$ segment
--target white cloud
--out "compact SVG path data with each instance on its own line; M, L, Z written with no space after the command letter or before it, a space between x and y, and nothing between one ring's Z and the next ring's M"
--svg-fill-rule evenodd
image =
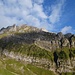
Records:
M61 29L61 32L65 34L68 33L72 32L73 31L71 26L65 26L65 27Z
M43 12L43 9L42 5L34 4L34 8L32 9L32 13L36 13L36 16L40 18L47 18L46 14Z
M64 7L65 0L60 0L59 2L54 5L52 5L52 11L49 17L50 22L53 24L54 24L59 21L63 11L62 12L63 5Z
M43 0L33 0L34 2L38 4L41 4L45 1Z
M0 21L0 28L3 27L10 26L8 25L18 24L16 25L20 24L18 25L22 24L26 24L35 26L41 28L43 27L49 30L53 30L54 26L53 24L57 22L60 18L61 14L62 10L61 12L62 7L64 4L64 0L63 0L59 2L57 2L57 4L51 6L49 9L52 8L52 10L50 16L47 16L45 13L43 5L44 1L45 0L6 0L8 1L4 0L0 0L0 18L1 16ZM49 21L50 19L50 23Z
M15 24L26 23L30 25L34 25L35 26L40 27L40 26L43 21L40 21L40 19L46 19L47 17L43 10L43 8L42 4L44 0L38 0L40 1L36 0L6 0L8 1L4 0L2 1L0 1L0 12L1 10L0 14L0 18L1 16L0 21L0 28L3 27L7 27L5 26L11 25L15 23Z
M32 0L18 0L18 4L24 9L25 8L32 8L33 4L32 6Z
M8 3L13 4L17 2L16 0L8 0L5 2L10 2ZM4 0L4 1L5 1L6 0Z

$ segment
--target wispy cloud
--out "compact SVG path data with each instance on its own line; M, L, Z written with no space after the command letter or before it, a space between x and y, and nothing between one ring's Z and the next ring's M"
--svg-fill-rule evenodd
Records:
M60 21L60 19L62 15L63 10L62 9L64 6L65 0L61 0L55 4L51 6L52 10L52 11L49 17L50 22L53 24L58 23L56 22Z
M43 21L44 18L44 20L48 18L47 17L43 10L42 2L43 4L44 0L6 0L8 1L4 0L1 0L0 3L0 12L1 10L0 14L0 18L1 16L0 21L0 27L5 26L11 25L15 23L18 24L19 24L23 23L21 24L25 23L30 25L34 25L35 26L40 27L40 26Z
M61 29L61 32L64 34L72 32L71 33L74 31L72 27L70 26L65 26L65 27Z
M34 3L41 4L45 1L43 0L33 0Z

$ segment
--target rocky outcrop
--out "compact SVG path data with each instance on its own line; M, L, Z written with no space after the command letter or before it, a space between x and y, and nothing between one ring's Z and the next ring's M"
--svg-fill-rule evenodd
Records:
M57 33L53 33L42 31L39 29L35 27L25 25L19 26L18 26L12 25L14 26L10 26L6 28L2 28L0 31L1 35L4 31L5 32L13 35L10 35L10 37L8 36L4 38L0 39L3 40L1 39L6 40L8 40L8 42L11 41L15 43L34 43L40 47L42 47L43 48L51 51L52 50L56 50L58 48L67 47L71 48L69 47L75 47L75 36L74 35L69 33L70 34L66 34L64 35L60 32L56 34ZM13 32L16 32L18 34L14 34ZM12 32L13 33L10 33L8 32Z
M4 55L13 59L16 59L18 61L22 61L26 64L31 64L44 68L55 72L59 74L63 72L65 73L68 72L74 72L75 62L75 58L71 60L67 59L69 60L65 60L59 59L57 61L57 65L56 67L55 63L47 59L43 58L41 58L41 59L30 56L26 56L24 53L24 55L19 53L14 53L13 51L9 52L7 51L9 50L4 50L3 53Z
M62 38L61 41L61 46L64 47L70 47L70 43L68 39L66 38Z
M16 25L15 24L12 26L8 26L7 28L3 28L0 30L0 34L11 32L16 32L17 28L16 30Z
M65 37L64 36L62 33L63 32L58 32L60 33L57 33L57 37L59 40Z
M75 36L73 34L70 39L70 41L71 47L75 47Z
M4 50L3 53L4 55L13 59L16 59L18 61L22 61L26 63L24 64L31 64L42 67L46 69L47 69L51 70L55 68L55 64L53 64L50 60L43 58L42 59L33 57L31 56L32 57L28 56L27 56L24 54L25 55L18 53L17 54L12 51L10 52L7 51L9 50Z

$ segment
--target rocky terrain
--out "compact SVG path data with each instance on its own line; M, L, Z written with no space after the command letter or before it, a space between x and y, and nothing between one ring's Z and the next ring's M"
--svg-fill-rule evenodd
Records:
M70 33L66 34L62 34L61 32L57 33L53 33L49 32L45 29L39 29L35 27L24 25L19 25L21 26L12 25L14 26L9 26L6 28L2 28L0 31L0 57L3 59L9 60L7 59L9 58L16 61L20 62L24 65L29 65L27 64L32 65L38 67L42 69L46 69L45 70L53 72L53 75L75 75L75 35ZM49 74L41 74L33 73L30 75L51 75ZM25 71L21 74L19 75L25 75ZM12 70L12 72L16 73L18 72L16 72ZM3 61L2 59L1 61ZM24 70L23 68L22 70ZM14 75L16 75L15 73Z

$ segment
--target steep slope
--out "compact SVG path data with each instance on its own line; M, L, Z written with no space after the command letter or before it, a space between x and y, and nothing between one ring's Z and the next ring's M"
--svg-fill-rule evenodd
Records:
M66 73L67 75L67 72L72 72L72 74L75 70L75 64L74 66L75 60L74 61L75 57L75 36L72 34L68 34L64 35L60 32L56 34L57 33L53 33L45 31L44 31L41 29L39 29L35 27L24 25L20 26L12 25L14 26L10 26L6 28L2 28L0 31L0 53L1 57L5 56L8 57L13 58L11 59L19 62L23 62L26 64L29 64L34 65L41 68L49 71L50 70L54 72L56 74ZM32 72L30 70L26 70L27 73L27 71L30 72L28 71ZM43 75L41 74L37 74L38 75ZM31 74L31 75L35 75L35 74ZM33 66L29 67L30 68ZM21 75L23 75L22 73ZM46 75L48 75L47 73ZM8 58L7 59L8 61ZM22 64L24 65L23 63Z
M49 71L42 68L40 68L30 64L25 64L24 62L18 61L15 60L8 57L1 57L0 60L0 75L51 75L49 74L54 75L56 75L51 71Z

